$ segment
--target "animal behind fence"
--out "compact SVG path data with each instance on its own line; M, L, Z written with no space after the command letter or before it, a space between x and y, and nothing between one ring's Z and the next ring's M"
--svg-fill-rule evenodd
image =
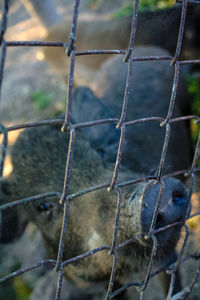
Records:
M199 117L183 115L188 100L183 77L186 70L184 65L195 61L180 61L179 57L184 25L184 15L187 8L184 1L177 52L174 57L161 48L151 46L133 47L137 16L137 1L135 8L129 50L117 50L109 51L116 56L108 59L95 74L90 84L93 91L87 87L79 87L72 92L74 69L77 54L74 47L79 1L75 1L75 5L72 32L67 50L70 60L67 106L65 118L30 123L2 128L4 136L3 159L5 154L7 132L21 128L25 128L13 147L12 154L13 171L8 178L2 180L1 204L1 242L10 242L21 235L28 222L33 222L40 229L48 254L48 259L4 277L0 281L2 282L45 264L58 271L58 284L55 299L61 299L63 276L69 281L68 299L127 299L137 296L129 287L136 286L140 291L140 298L143 299L149 280L157 275L161 282L165 293L170 300L178 291L187 298L198 278L199 267L193 280L186 290L182 289L178 268L184 259L183 252L187 244L188 228L185 222L190 216L191 207L190 198L193 190L199 147L198 141L193 159L190 135L187 121ZM186 232L180 252L177 254L175 249L183 227ZM193 183L186 189L184 182L190 175ZM3 28L5 28L8 2L5 0L5 7ZM2 49L16 43L2 41ZM94 51L93 54L107 52L104 50ZM193 257L198 258L198 254L192 253ZM2 66L6 57L2 57ZM170 271L164 272L171 265ZM139 273L139 279L135 280Z

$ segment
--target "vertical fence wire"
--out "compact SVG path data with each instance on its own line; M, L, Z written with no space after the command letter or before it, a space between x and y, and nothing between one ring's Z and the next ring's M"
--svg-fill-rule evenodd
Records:
M0 167L0 179L2 179L7 145L7 136L9 131L30 127L57 124L62 125L62 132L70 130L70 136L68 148L64 182L62 195L58 192L50 192L22 199L0 206L0 212L6 209L20 205L23 205L41 198L55 196L60 199L60 206L64 206L63 220L57 257L57 261L48 259L31 266L21 269L6 276L0 279L0 283L35 269L48 265L58 271L58 281L55 299L60 300L61 296L63 281L63 271L66 266L70 264L88 257L105 250L109 252L109 255L113 255L112 269L106 295L106 300L111 299L133 286L139 287L140 293L140 299L144 299L145 291L149 280L164 270L162 268L156 271L152 272L152 268L156 254L158 245L156 234L160 233L170 228L183 225L181 221L174 222L173 224L168 224L162 228L154 230L159 205L161 200L164 187L164 181L165 176L175 176L181 174L192 177L192 182L188 197L190 198L193 191L196 178L196 172L200 171L197 165L200 148L200 133L199 135L192 164L190 170L179 170L173 174L163 175L170 136L171 131L170 124L188 119L195 119L199 122L199 116L188 116L172 118L180 74L180 64L186 64L200 63L200 59L184 61L179 60L183 39L188 4L199 5L200 1L196 0L182 0L178 1L182 6L182 11L176 49L174 57L155 57L151 56L143 58L133 56L137 25L138 16L139 0L136 0L133 12L132 25L129 43L128 50L86 50L82 52L77 52L75 46L78 21L79 9L80 0L75 0L71 34L69 37L69 43L57 42L21 41L11 41L7 42L4 38L6 32L8 15L9 1L4 0L4 10L3 12L0 36L1 52L0 79L0 93L1 93L6 57L6 53L7 47L28 46L42 46L49 47L54 46L67 48L66 53L70 58L70 62L65 120L46 120L38 122L31 122L10 127L0 124L0 130L3 137ZM72 93L74 77L75 58L79 55L88 55L109 54L124 55L124 62L128 64L128 69L125 90L120 119L98 120L91 122L80 123L73 125L72 120L73 113L72 108L73 95ZM109 245L104 245L63 261L64 245L67 228L69 209L69 201L80 196L104 188L108 188L108 193L115 189L118 194L118 198L117 207L114 224L113 239ZM103 124L107 122L117 123L117 129L121 129L121 133L115 166L111 183L103 183L97 186L91 187L68 196L68 191L70 183L70 175L72 170L73 150L75 139L76 129ZM128 103L130 91L130 85L134 84L134 78L133 73L134 65L134 61L167 60L171 60L171 64L175 69L171 97L167 115L165 119L160 117L152 117L134 120L125 122L128 107ZM160 125L166 127L166 132L161 155L160 162L158 167L157 176L144 178L130 182L116 184L121 164L121 159L123 155L123 145L125 141L125 134L126 126L151 122L153 121L160 122ZM117 236L121 209L123 200L121 188L140 182L151 182L156 180L156 184L160 184L160 190L152 218L148 235L141 233L118 245ZM113 291L117 269L118 257L118 250L129 245L142 237L145 239L152 239L153 244L144 280L136 282L129 282L120 288ZM191 254L189 258L184 258L183 254L188 242L189 230L187 225L185 224L186 233L183 244L175 264L168 272L171 276L171 281L167 297L167 300L174 299L172 300L180 299L177 295L173 295L173 291L177 272L180 265L185 260L198 257ZM195 275L186 291L183 289L179 294L189 296L193 288L199 277L200 269L198 265ZM189 216L189 206L185 216L185 221L194 216Z

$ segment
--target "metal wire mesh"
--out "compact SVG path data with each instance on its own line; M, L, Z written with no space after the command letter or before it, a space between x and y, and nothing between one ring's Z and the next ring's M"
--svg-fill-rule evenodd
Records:
M33 47L42 46L49 47L53 46L66 48L66 52L70 59L68 90L65 120L59 119L46 120L5 127L0 123L3 139L0 168L0 176L2 177L7 145L7 138L8 132L24 128L48 125L62 125L62 131L70 130L70 137L65 175L63 192L48 192L12 202L0 206L0 210L4 210L46 197L57 196L60 198L60 205L64 205L63 221L57 260L47 259L12 273L0 279L1 283L29 271L45 265L49 265L58 271L58 280L57 291L55 299L59 300L61 296L63 277L63 269L68 265L83 259L103 250L109 251L109 255L113 255L113 265L107 292L106 299L111 299L130 287L135 286L140 287L140 299L143 299L145 289L150 279L158 275L164 269L162 268L152 273L152 265L157 246L156 234L175 226L182 222L176 222L158 229L154 229L157 211L154 212L152 223L148 236L153 241L153 245L146 274L144 280L139 282L130 282L116 290L113 289L118 258L117 254L118 250L140 238L142 234L135 236L128 240L120 244L117 243L117 234L120 211L122 201L121 188L128 185L154 180L160 183L160 192L157 201L157 205L162 196L164 179L182 174L191 178L190 197L192 194L196 178L196 174L200 169L197 164L200 147L200 134L197 142L192 164L190 169L186 170L180 170L170 174L163 175L163 170L165 163L171 131L171 124L188 120L194 120L199 123L199 117L194 115L172 118L172 115L175 102L180 70L181 66L185 64L200 64L200 59L192 60L179 60L182 44L187 8L187 4L199 5L200 1L178 1L182 6L182 13L176 51L174 56L160 56L138 57L134 57L134 46L137 23L139 0L135 1L130 39L128 50L94 50L76 51L74 46L76 39L76 28L78 17L80 0L75 0L74 12L72 24L72 31L69 37L69 43L57 42L25 41L6 41L4 38L7 26L9 0L4 0L4 9L2 21L0 38L1 44L0 85L0 91L2 85L7 47L19 47L28 46ZM74 67L77 56L86 55L98 55L100 54L112 54L124 56L124 61L128 63L128 71L123 103L120 119L105 119L82 123L72 124L71 119L73 114L72 109L72 92L74 73ZM67 260L63 261L64 238L67 228L68 219L69 201L72 199L96 190L105 188L109 191L116 189L118 196L118 205L113 236L113 240L110 245L102 245L102 246ZM106 124L114 123L121 133L117 156L112 181L88 188L71 195L68 194L68 190L72 158L73 148L77 129L98 125ZM167 115L165 119L158 116L134 120L126 122L126 117L131 74L134 62L139 61L149 61L166 60L174 67L174 79L169 107ZM116 184L122 153L122 148L125 138L125 128L140 123L147 123L152 121L159 122L161 126L165 126L166 133L157 174L158 175ZM175 265L171 270L171 282L168 294L167 299L186 299L190 294L195 284L198 281L200 270L199 264L194 277L188 285L187 289L183 289L180 296L172 296L176 273L179 266L189 259L199 259L199 252L192 253L186 257L182 256L188 240L189 228L184 224L186 235ZM188 217L187 220L199 214L199 212Z

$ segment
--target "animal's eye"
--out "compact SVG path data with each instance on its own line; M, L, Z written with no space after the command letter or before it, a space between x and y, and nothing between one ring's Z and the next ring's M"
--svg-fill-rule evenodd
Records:
M100 157L103 158L104 156L104 150L102 149L97 149L97 151Z
M38 207L38 210L41 212L50 210L53 206L50 202L42 202L44 203L40 203Z
M186 203L187 199L186 195L181 191L173 191L172 195L172 199L174 203L178 205L182 205Z

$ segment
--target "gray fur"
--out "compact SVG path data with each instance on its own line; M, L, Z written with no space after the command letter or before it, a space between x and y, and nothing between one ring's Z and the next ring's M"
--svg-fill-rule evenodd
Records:
M175 54L176 47L181 16L181 5L177 5L173 7L162 9L158 9L154 11L148 10L138 13L138 17L136 35L135 45L139 46L149 45L161 47L169 51L171 55ZM76 33L77 39L76 46L79 52L88 49L127 49L129 43L132 20L132 15L127 17L102 19L93 20L79 20ZM188 7L187 11L187 15L181 54L181 58L187 59L198 58L199 54L199 50L200 10L195 7ZM75 78L76 84L84 84L88 85L93 75L84 74L86 66L92 70L98 68L108 55L86 55L76 58L77 68L75 68ZM63 49L56 47L44 47L44 51L46 59L53 67L54 71L58 71L59 74L66 76L66 56ZM66 37L71 33L71 20L54 24L47 28L48 32L46 39L48 41L61 41L66 42Z
M134 62L133 68L126 121L149 117L159 117L166 118L171 96L174 74L174 68L170 66L170 61L149 61L147 62ZM160 127L159 122L150 122L152 123L141 124L126 127L126 137L122 160L122 162L125 166L133 171L142 172L146 174L155 174L156 168L159 164L165 135L165 127ZM101 98L101 103L109 109L110 116L114 118L120 118L125 88L128 65L123 62L123 57L116 55L104 62L95 76L91 85L97 96ZM166 160L165 169L166 172L172 172L180 169L189 168L192 155L192 150L189 130L186 122L178 122L171 125L171 131L169 147ZM186 84L183 77L187 74L187 69L181 68L177 95L172 117L176 117L189 114L190 100L187 94ZM73 110L77 112L84 103L84 109L80 117L75 112L74 117L77 122L83 122L83 115L85 111L85 121L96 118L96 104L88 100L83 100L73 104L78 108ZM167 56L170 54L161 48L149 46L147 47L136 47L134 50L134 56L144 56L155 55ZM107 127L107 136L112 137L118 140L117 134L112 131L111 126L106 125L104 131L105 137ZM95 143L97 139L92 132L88 131L89 139ZM86 105L91 107L91 111L86 118L87 110ZM114 151L106 150L109 146L109 142L105 148L106 154ZM103 114L104 109L99 107L99 111Z
M45 126L38 128L26 129L20 136L15 144L12 153L13 172L2 184L3 189L1 199L3 203L50 191L62 192L66 160L66 155L69 139L69 133L60 133L60 126ZM117 203L117 191L108 192L105 188L74 199L70 201L69 220L65 239L64 260L103 245L111 245L112 241ZM73 193L98 184L111 181L119 136L113 125L104 126L82 130L77 133L74 147L72 169L69 185L69 194ZM41 232L50 258L56 258L58 249L63 210L58 197L35 201L23 206L3 212L2 241L9 241L21 233L22 229L28 221L34 222ZM150 174L149 167L144 164L151 164L154 170L158 165L163 137L160 127L149 124L145 127L138 125L138 131L130 127L127 131L124 157L120 171L118 183ZM117 243L121 243L139 233L148 233L159 192L159 184L151 183L136 184L123 188L123 200L120 217ZM147 68L145 63L140 63L140 69L144 71L144 80L138 82L138 92L131 91L130 98L131 103L127 118L134 119L151 113L150 108L155 108L157 113L164 117L167 110L170 85L163 90L158 87L164 87L166 83L165 72L167 68L166 63L160 64L160 76L156 78L157 74L156 67L149 62ZM112 89L108 94L109 89L117 78L122 90L124 78L107 72L108 88L103 91L101 101L87 88L81 88L74 93L73 106L73 122L83 122L95 119L105 118L116 113L118 118L122 100L117 89ZM107 284L112 267L112 256L103 251L79 262L68 266L64 268L64 274L67 279L74 282L79 288L84 288L89 291L97 281L102 284ZM164 181L165 185L162 198L159 207L156 228L184 219L188 204L188 197L186 188L178 179L170 178ZM146 265L152 246L152 241L141 238L128 246L119 250L116 280L120 284L124 283L132 272L140 271ZM179 162L174 158L176 153L169 148L167 162L172 170L190 165L189 145L190 141L185 131L185 123L175 129L173 134L182 140L176 145L178 153ZM167 258L171 263L175 246L179 238L181 227L177 226L157 235L158 242L157 261L164 265ZM12 223L12 237L7 237L4 223L8 224L7 219ZM148 84L153 81L151 93L143 98L144 86ZM111 58L110 63L113 68L120 62L116 59ZM179 109L180 102L176 101L175 113L181 113ZM157 104L158 99L162 99L162 103ZM120 73L125 76L126 70ZM185 152L181 157L183 147ZM141 50L148 52L148 48ZM181 198L180 203L176 198ZM125 299L123 294L121 299Z

